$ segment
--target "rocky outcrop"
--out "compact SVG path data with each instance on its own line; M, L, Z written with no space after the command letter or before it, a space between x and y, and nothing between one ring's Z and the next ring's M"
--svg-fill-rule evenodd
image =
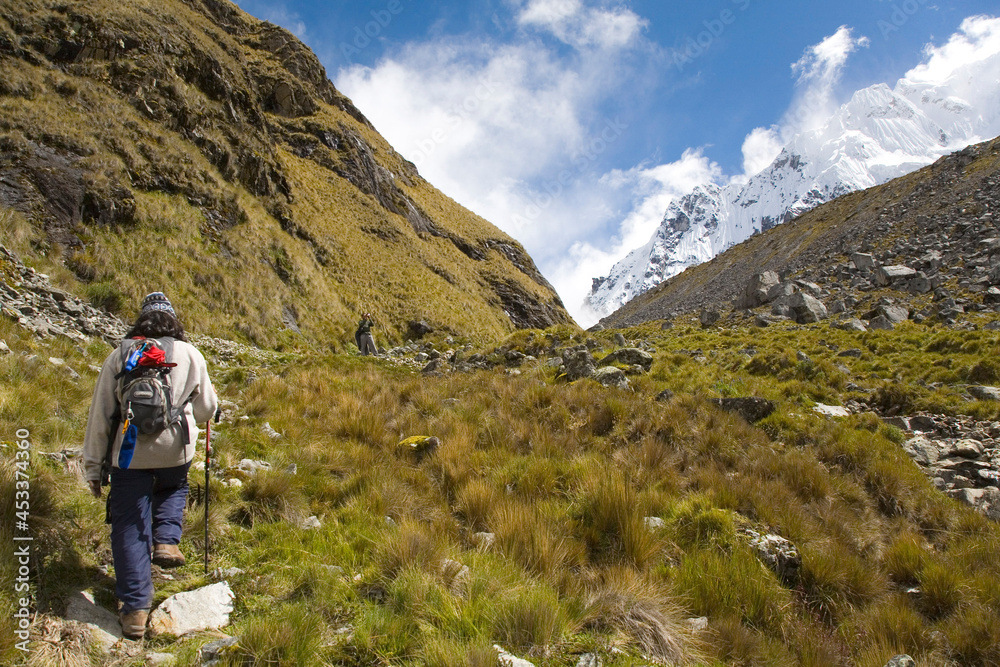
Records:
M925 472L937 488L953 498L974 507L995 521L1000 521L1000 422L978 422L968 417L952 417L926 414L889 419L890 423L910 432L911 436L903 445L903 449Z
M52 286L48 277L23 264L16 255L0 245L0 305L3 315L42 337L61 336L76 340L85 340L87 336L98 336L116 347L126 332L127 326L119 319L64 291Z

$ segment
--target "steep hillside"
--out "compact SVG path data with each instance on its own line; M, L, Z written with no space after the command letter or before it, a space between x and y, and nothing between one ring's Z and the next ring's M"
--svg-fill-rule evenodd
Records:
M137 299L155 287L168 291L190 326L213 334L241 334L254 342L277 343L299 329L309 338L349 340L357 314L371 310L392 338L401 338L410 319L467 335L498 335L519 327L571 322L556 294L518 243L436 190L388 145L353 104L333 87L315 55L286 30L248 16L226 0L61 3L44 0L2 0L0 16L0 201L4 243L51 275L61 288L86 294L96 304L130 318Z
M706 308L727 310L732 306L760 305L740 303L745 289L754 275L768 270L783 276L815 281L816 295L830 305L839 300L856 301L866 308L865 301L881 296L868 281L857 283L850 257L855 253L874 254L873 261L887 266L906 265L926 271L927 284L922 289L911 289L909 284L894 292L897 297L923 296L937 287L948 287L956 297L972 297L978 303L999 274L994 270L1000 261L996 245L1000 230L1000 140L993 140L952 154L923 169L880 186L842 196L791 221L753 237L707 262L689 269L631 301L600 323L605 326L627 326Z

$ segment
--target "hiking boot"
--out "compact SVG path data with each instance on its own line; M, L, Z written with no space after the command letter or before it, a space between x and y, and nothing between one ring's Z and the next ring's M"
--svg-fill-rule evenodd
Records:
M149 609L138 609L128 612L120 612L119 619L123 636L129 639L136 640L141 640L144 636L149 614Z
M162 568L172 568L182 566L186 563L184 556L177 545L167 544L155 544L152 555L152 562Z

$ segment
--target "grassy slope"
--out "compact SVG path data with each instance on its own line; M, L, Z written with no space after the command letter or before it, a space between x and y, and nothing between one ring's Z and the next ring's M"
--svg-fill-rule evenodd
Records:
M135 223L122 228L79 224L68 232L84 243L67 248L46 244L53 235L40 206L29 218L35 229L35 258L68 290L84 292L130 319L132 305L154 287L167 290L193 326L222 335L239 334L266 344L281 342L283 308L297 313L300 326L311 340L348 342L358 313L371 309L393 340L400 340L409 319L422 319L472 337L495 336L513 328L488 280L498 276L514 281L529 299L551 304L569 321L550 288L532 280L496 251L487 251L485 261L473 261L443 237L416 234L409 222L328 169L293 154L289 143L308 126L364 138L378 164L403 178L395 183L426 211L438 228L475 246L494 239L521 249L515 241L434 189L339 97L330 105L315 92L316 112L290 120L266 112L256 121L253 115L269 92L262 80L290 81L309 91L309 84L290 74L277 56L259 46L264 25L235 9L246 34L227 34L205 15L182 2L90 3L72 8L73 16L44 2L5 3L0 31L10 37L46 22L52 25L50 40L71 39L76 19L97 33L136 39L143 45L110 60L86 60L60 68L7 55L0 58L0 79L5 80L0 101L0 132L9 148L27 153L35 143L78 156L88 190L127 186L135 197ZM289 187L290 204L278 194L252 195L235 175L220 171L191 140L195 135L218 151L272 160ZM232 90L256 100L233 122L225 104L190 81L192 74L178 67L218 66ZM243 221L233 226L212 224L204 216L205 210L222 210ZM286 233L273 215L280 207L302 235ZM345 155L320 147L328 166L342 165ZM181 192L168 194L151 184L167 180ZM154 115L138 111L145 94ZM155 106L157 100L170 102L169 114ZM163 75L164 81L145 79L146 72ZM66 256L72 272L58 269ZM382 230L388 241L366 230Z
M811 413L813 401L832 403L862 397L847 390L848 380L881 394L899 388L911 408L1000 419L996 403L967 402L960 389L974 376L981 382L1000 381L998 333L905 325L892 332L851 333L822 327L706 331L683 322L669 333L650 327L622 332L652 342L657 357L650 375L632 379L634 392L603 389L589 382L561 383L551 368L526 366L518 377L500 371L426 378L358 357L273 358L264 365L241 358L211 368L217 384L245 417L213 429L220 463L230 466L245 457L268 460L276 472L295 462L298 474L266 473L236 489L213 484L214 565L245 570L230 579L239 598L232 633L243 638L236 654L256 664L492 665L494 641L542 666L575 664L578 654L596 651L605 665L628 665L681 654L690 664L853 665L880 667L895 653L908 652L924 665L987 664L1000 660L1000 569L995 558L1000 529L937 491L899 448L902 434L869 414L835 421ZM46 345L0 321L0 335L15 353L1 358L0 429L30 428L35 450L56 450L80 442L93 373L85 369L106 354L100 343L82 349L63 342ZM43 610L76 586L91 586L106 605L112 602L110 583L95 570L107 557L101 506L55 466L36 455L33 461L32 525L39 535L36 589ZM759 563L738 532L743 527L777 532L794 542L804 559L799 579L785 583ZM750 394L777 401L779 410L755 428L708 405L707 397ZM200 584L201 506L193 505L182 548L193 558L175 582L157 583L157 598ZM518 333L506 344L529 353L580 341L565 331ZM404 436L440 436L442 448L419 463L395 446ZM186 665L207 637L155 640L152 648L176 653ZM75 383L45 359L59 355L84 375ZM683 619L708 615L709 631L692 636ZM447 557L470 567L467 581L441 566ZM320 517L322 528L303 531L297 524L310 514ZM836 358L832 346L862 350L858 359ZM480 530L496 534L492 548L476 547ZM284 436L272 441L261 428L266 420ZM664 529L646 530L647 516L664 519ZM651 399L665 388L676 396L664 404ZM19 352L37 353L29 373Z

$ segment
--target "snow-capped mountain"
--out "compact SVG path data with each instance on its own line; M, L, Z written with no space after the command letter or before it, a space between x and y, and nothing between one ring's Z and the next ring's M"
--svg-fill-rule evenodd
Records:
M745 182L701 186L670 204L660 225L648 243L616 263L607 277L594 279L589 304L601 317L687 268L706 261L754 234L767 230L837 196L882 183L915 170L968 145L1000 135L1000 53L957 70L942 85L901 79L893 89L883 83L858 91L820 128L795 136L768 167Z

